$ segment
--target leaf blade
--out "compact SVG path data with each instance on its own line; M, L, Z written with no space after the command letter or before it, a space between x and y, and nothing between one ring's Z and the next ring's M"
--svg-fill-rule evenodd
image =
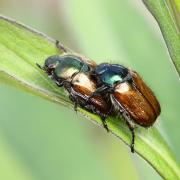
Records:
M37 62L43 64L45 58L51 55L56 54L62 54L56 48L53 41L45 36L40 34L3 17L0 17L0 51L1 55L0 60L0 78L1 82L8 83L12 85L23 87L27 90L36 95L39 95L46 98L51 101L60 103L66 106L73 107L69 100L67 96L61 88L56 87L56 85L48 78L46 74L36 67L35 63ZM175 160L168 145L155 127L153 127L148 130L141 128L136 130L136 135L137 135L135 148L138 154L148 161L156 170L161 176L167 179L179 178L180 176L179 166ZM131 139L131 135L125 123L119 119L113 118L108 118L108 123L111 133L123 140L126 144L130 144ZM95 115L85 111L85 110L79 108L78 111L85 116L92 120L96 123L101 124L100 118ZM166 171L163 171L165 167Z
M174 19L176 18L174 17L179 18L179 3L178 1L174 1L174 8L178 9L177 12L178 14L174 16L170 10L171 9L170 5L171 5L170 1L157 0L143 0L144 3L151 13L154 16L158 23L165 41L168 48L168 50L173 62L178 73L180 76L180 40L179 23L180 19Z

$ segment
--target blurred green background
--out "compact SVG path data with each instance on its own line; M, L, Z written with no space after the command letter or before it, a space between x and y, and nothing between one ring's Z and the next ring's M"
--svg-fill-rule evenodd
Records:
M180 161L179 150L180 152L179 133L180 121L177 120L180 115L180 88L177 75L170 59L159 29L154 19L146 9L140 0L61 0L0 0L0 13L22 22L27 25L47 34L49 36L59 40L65 45L74 50L98 62L114 62L123 64L136 70L142 75L145 80L154 91L161 103L162 109L162 113L155 126L159 128L175 154L178 161ZM13 88L1 84L0 92L0 179L5 180L88 180L113 180L162 179L145 161L135 154L130 153L130 149L121 142L101 128L82 118L73 111Z

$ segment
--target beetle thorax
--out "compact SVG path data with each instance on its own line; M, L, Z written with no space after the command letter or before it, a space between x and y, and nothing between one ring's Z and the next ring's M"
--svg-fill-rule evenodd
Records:
M119 65L115 64L111 65L107 63L103 63L99 65L98 65L95 70L95 76L96 74L101 81L101 83L106 84L113 86L119 82L123 82L121 81L126 77L128 73L128 69L121 65Z

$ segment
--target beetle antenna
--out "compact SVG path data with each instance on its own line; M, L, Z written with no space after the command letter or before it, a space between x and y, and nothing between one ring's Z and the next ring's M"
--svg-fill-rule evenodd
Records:
M41 69L44 70L44 68L40 65L37 63L36 62L36 66Z

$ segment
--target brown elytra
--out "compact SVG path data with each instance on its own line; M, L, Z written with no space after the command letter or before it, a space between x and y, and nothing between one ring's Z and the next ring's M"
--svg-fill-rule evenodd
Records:
M153 93L150 89L136 72L132 71L129 73L131 73L133 80L135 84L134 88L130 83L126 82L118 84L115 88L115 91L113 95L118 102L123 106L130 115L133 120L138 124L144 127L148 127L152 125L154 125L153 124L160 113L160 106L158 101Z
M74 76L74 77L71 83L73 88L76 92L85 96L90 97L90 95L96 91L96 84L94 80L92 79L91 79L90 75L82 72L81 72ZM91 98L90 99L91 104L98 110L102 113L106 114L110 109L110 105L105 100L102 96L98 95L99 96L94 96Z

